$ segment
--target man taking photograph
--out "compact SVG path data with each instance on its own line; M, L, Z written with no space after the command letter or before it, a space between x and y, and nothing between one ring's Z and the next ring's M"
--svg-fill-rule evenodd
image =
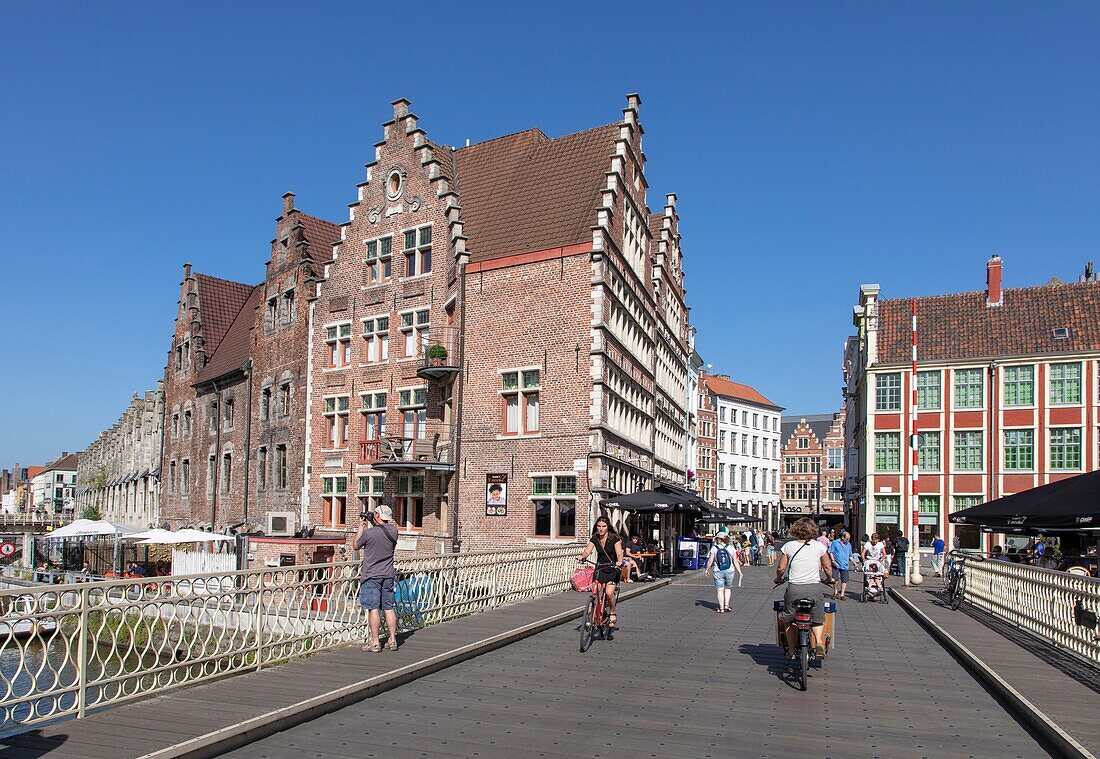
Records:
M360 580L359 601L362 608L368 612L370 635L369 642L361 647L363 651L377 653L381 651L380 630L380 610L384 612L389 634L388 649L395 652L398 648L397 633L397 619L395 607L395 577L394 556L398 538L398 529L391 523L393 518L392 508L381 504L375 511L362 514L362 523L354 543L354 548L363 550Z

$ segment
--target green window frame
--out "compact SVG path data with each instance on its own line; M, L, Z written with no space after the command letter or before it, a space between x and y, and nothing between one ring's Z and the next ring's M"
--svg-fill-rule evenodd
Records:
M939 496L926 496L918 496L918 513L923 514L934 514L938 516L940 512L940 500Z
M940 470L941 466L941 432L925 432L920 434L922 434L923 440L923 444L918 451L918 466L920 471L924 471L935 472Z
M1013 471L1030 470L1034 468L1034 431L1030 429L1022 429L1018 430L1005 430L1003 434L1003 466L1006 471Z
M958 431L954 433L954 465L956 470L965 471L981 470L983 466L983 431Z
M1003 379L1003 397L1005 406L1034 406L1034 366L1028 365L1026 366L1009 366L1004 368Z
M1049 457L1051 469L1066 470L1079 470L1081 466L1081 430L1078 426L1074 428L1052 428L1049 432L1050 436Z
M886 515L900 514L900 496L896 495L874 495L874 506L876 515L882 514Z
M979 408L983 407L983 400L984 370L980 368L954 370L954 405L956 409Z
M875 433L875 472L898 472L901 468L901 445L899 432Z
M940 371L924 371L917 373L916 389L918 410L939 410L942 404L941 375Z
M1049 403L1063 405L1081 403L1081 366L1079 362L1070 363L1050 364L1049 369Z
M901 411L901 373L889 373L876 375L876 411Z
M979 505L984 502L983 496L971 495L967 495L965 496L954 496L952 506L952 511L957 511Z

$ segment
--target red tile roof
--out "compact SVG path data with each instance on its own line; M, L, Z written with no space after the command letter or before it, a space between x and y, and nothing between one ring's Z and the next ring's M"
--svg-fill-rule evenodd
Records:
M303 232L306 240L309 244L310 253L315 261L319 263L329 263L332 259L332 247L340 241L341 234L339 225L299 211L298 218L303 228Z
M202 274L196 274L198 293L199 310L204 340L204 349L209 360L217 351L218 347L233 321L252 292L254 286L217 278Z
M257 312L262 303L264 287L260 285L253 288L248 299L239 311L213 355L197 376L195 384L199 384L213 380L243 367L251 356L252 330L257 322Z
M706 387L716 395L734 398L777 409L783 408L768 399L752 387L717 376L708 375L706 379Z
M995 357L1100 350L1100 283L1085 282L1003 290L1003 305L986 307L984 292L971 292L918 298L918 357L921 361L980 359ZM911 360L911 298L879 301L878 362L883 363L904 363ZM1069 339L1053 339L1053 329L1068 327Z
M532 129L456 150L453 154L468 246L474 262L590 241L601 189L606 183L605 175L610 169L620 125L612 124L552 139L538 129Z

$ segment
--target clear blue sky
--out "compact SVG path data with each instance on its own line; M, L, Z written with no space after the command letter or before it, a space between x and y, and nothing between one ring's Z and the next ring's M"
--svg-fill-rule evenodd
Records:
M984 261L994 251L1003 256L1008 287L1076 277L1088 259L1100 259L1100 5L1084 3L857 3L624 4L616 12L590 3L410 4L402 15L389 15L401 4L69 3L7 3L0 45L4 115L0 120L0 206L3 210L0 464L37 463L84 446L118 418L132 392L152 387L165 363L183 261L216 276L258 282L284 191L294 190L301 209L342 222L394 98L408 97L432 139L451 144L482 140L536 125L555 136L618 119L627 92L641 92L652 208L671 190L678 194L692 314L704 359L797 413L828 412L839 405L841 351L860 282L881 282L886 297L984 288Z

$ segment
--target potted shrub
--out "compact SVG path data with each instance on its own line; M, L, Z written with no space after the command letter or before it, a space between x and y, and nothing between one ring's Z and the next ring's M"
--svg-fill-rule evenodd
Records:
M437 344L429 347L427 353L431 366L442 366L448 355L447 349L442 345Z

